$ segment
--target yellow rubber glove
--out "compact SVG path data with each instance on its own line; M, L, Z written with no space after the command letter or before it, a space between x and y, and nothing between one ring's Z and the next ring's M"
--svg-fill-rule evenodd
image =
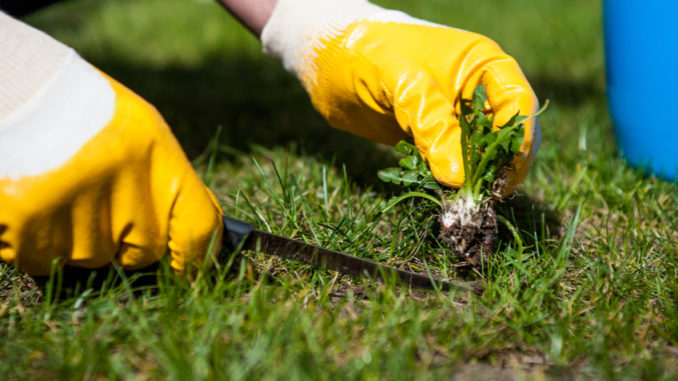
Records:
M314 106L332 126L382 143L393 144L410 135L438 181L452 187L460 187L464 180L461 146L461 130L458 123L459 94L470 99L477 84L485 85L490 106L495 116L495 126L504 125L514 114L531 115L538 110L538 102L516 61L504 53L496 43L486 37L466 31L418 20L400 12L386 10L362 0L280 0L261 35L265 53L282 60L286 68L296 74L310 95ZM540 141L539 124L534 120L527 123L520 155L514 159L515 168L503 193L508 195L526 176Z
M61 62L42 88L16 110L0 118L0 258L33 275L49 275L54 258L61 258L58 263L87 268L98 268L116 261L125 270L139 269L156 262L169 251L173 268L180 273L220 248L221 230L221 210L212 193L204 186L161 116L153 107L131 91L92 67L68 48L55 49ZM17 61L23 59L36 65L35 58L41 56L40 50L25 52L32 48L57 43L44 35L14 45L23 51L12 55L15 76L30 66ZM28 87L16 86L16 94L22 95ZM0 117L7 103L0 96ZM0 33L8 21L0 19ZM0 62L8 59L0 54ZM0 69L0 78L7 73Z

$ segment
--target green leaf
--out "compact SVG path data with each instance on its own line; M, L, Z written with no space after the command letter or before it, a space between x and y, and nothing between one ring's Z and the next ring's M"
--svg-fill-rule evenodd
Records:
M492 127L492 118L489 117L483 113L480 113L477 118L477 119L476 123L480 130L484 132L488 132L491 131Z
M441 190L443 189L440 184L439 184L436 182L427 182L423 184L423 186L425 189L434 190Z
M406 157L399 160L399 165L404 168L413 170L418 168L420 163L422 162L422 161L418 154L416 155L411 155Z
M416 182L419 178L419 176L416 170L410 170L404 172L401 179L404 184L407 185L411 185L411 184Z
M499 146L503 149L504 152L509 152L510 146L512 142L512 141L511 137L515 134L510 133L506 136L508 137L499 142Z
M500 126L500 129L502 129L514 126L519 115L517 113L511 117L504 125Z
M510 151L513 155L516 155L520 153L520 148L522 144L523 140L523 134L519 134L521 135L512 140ZM525 129L520 129L523 130Z
M492 133L487 134L482 138L481 143L484 147L488 146L495 142L497 138L497 134L494 132L490 132Z
M483 180L489 183L493 182L494 178L494 171L490 170L488 170L483 177Z
M418 151L416 149L416 146L404 140L401 140L396 144L395 149L398 152L406 155L410 155Z
M521 124L527 120L531 119L531 117L529 116L520 115L516 117L515 122L516 123Z
M430 195L425 193L419 192L409 192L402 195L395 197L391 198L384 208L380 211L383 213L390 209L394 206L406 199L416 197L423 198L432 202L436 204L440 207L442 207L441 201Z
M437 182L433 176L429 171L428 174L423 178L420 181L425 189L436 190L440 190L443 188Z
M484 109L484 105L487 99L486 91L483 85L478 85L474 90L473 98L472 103L473 101L473 106L472 106L474 110L482 110Z
M399 168L391 167L393 168L389 168L378 171L378 176L382 181L387 182L391 182L396 184L400 184L401 174L400 176L401 169Z

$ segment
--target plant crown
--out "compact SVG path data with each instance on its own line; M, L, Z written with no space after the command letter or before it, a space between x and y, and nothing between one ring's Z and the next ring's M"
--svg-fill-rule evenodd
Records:
M492 128L494 116L486 109L487 97L484 87L480 84L474 91L472 99L461 98L459 124L462 131L461 140L463 147L463 162L466 179L458 194L470 197L479 202L483 197L492 195L492 185L498 176L502 174L502 169L511 165L511 161L515 155L519 154L524 134L524 121L532 117L515 115L506 123L495 130ZM406 141L400 141L395 147L396 152L407 155L399 160L399 167L387 168L378 172L378 176L382 181L389 182L408 188L435 190L442 190L441 186L436 182L427 165L418 152L416 146Z

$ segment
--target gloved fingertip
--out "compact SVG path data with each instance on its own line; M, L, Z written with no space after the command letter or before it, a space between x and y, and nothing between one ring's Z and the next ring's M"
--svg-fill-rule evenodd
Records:
M223 232L222 212L218 202L210 190L204 186L196 174L192 170L178 196L171 213L168 244L171 254L171 267L178 272L183 272L191 268L210 267L220 251Z
M149 248L145 248L133 245L124 242L120 247L118 256L118 263L123 269L132 271L147 267L158 261L163 255L165 251L161 248L154 251Z

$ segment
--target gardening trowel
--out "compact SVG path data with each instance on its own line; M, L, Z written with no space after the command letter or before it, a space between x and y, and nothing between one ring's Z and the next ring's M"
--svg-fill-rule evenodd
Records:
M398 269L354 256L306 243L301 241L283 237L256 229L248 223L228 217L223 217L225 229L223 241L225 248L233 253L242 250L251 250L309 264L313 266L335 270L345 274L360 276L364 276L383 281L384 277L391 276L397 277L404 285L415 288L449 290L453 289L480 292L482 288L476 283L454 283L429 276Z

